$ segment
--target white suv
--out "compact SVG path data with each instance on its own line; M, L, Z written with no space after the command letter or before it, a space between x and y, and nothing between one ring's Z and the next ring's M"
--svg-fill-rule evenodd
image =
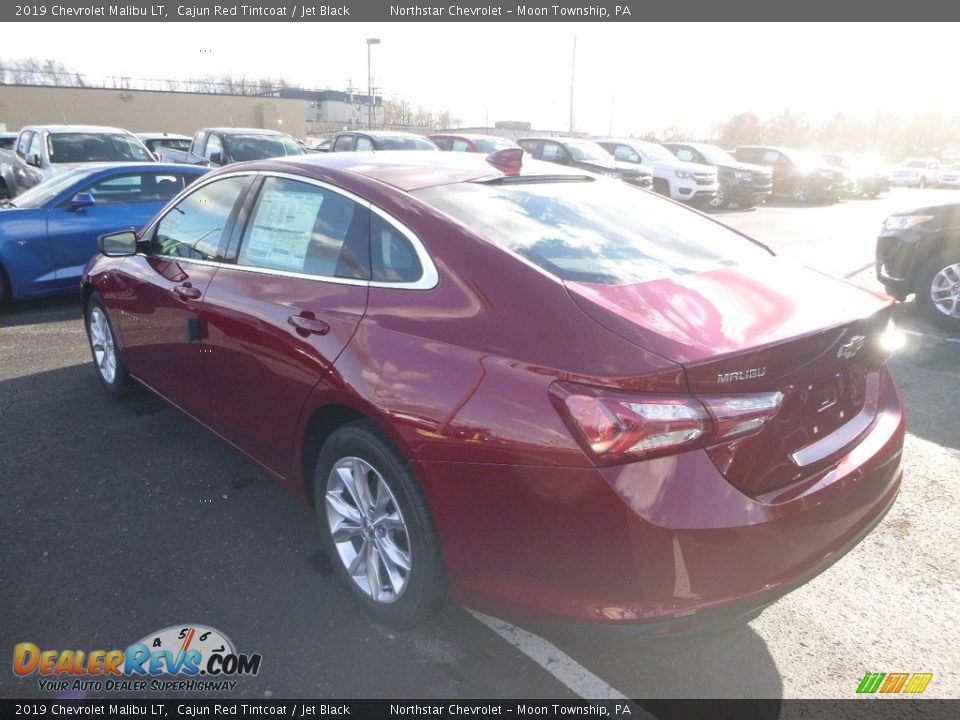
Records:
M653 190L672 199L692 204L699 207L708 205L714 198L718 189L718 178L716 168L712 166L681 161L676 158L669 150L654 142L631 139L604 138L596 141L618 161L641 164L650 168L653 173Z
M894 185L903 185L919 187L936 186L940 181L940 164L937 159L930 157L911 157L906 159L893 169L891 180Z

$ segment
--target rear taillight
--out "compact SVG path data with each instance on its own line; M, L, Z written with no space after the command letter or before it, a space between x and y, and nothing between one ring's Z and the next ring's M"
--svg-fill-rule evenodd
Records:
M554 404L583 447L599 464L612 464L676 453L685 450L741 438L758 432L776 413L784 397L780 392L756 393L740 395L695 397L635 394L558 381L550 386L550 393Z

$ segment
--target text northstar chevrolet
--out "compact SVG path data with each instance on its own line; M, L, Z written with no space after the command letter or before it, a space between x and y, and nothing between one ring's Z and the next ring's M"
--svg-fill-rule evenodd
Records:
M317 510L327 552L342 578L373 617L399 627L426 619L445 595L484 612L516 619L643 624L651 632L680 632L699 625L747 618L842 557L886 514L898 492L905 421L883 349L892 301L775 257L767 248L692 210L616 180L527 159L509 148L491 155L427 152L336 153L239 164L210 173L181 193L142 232L108 234L82 280L85 320L99 378L110 393L122 394L133 377L245 453Z

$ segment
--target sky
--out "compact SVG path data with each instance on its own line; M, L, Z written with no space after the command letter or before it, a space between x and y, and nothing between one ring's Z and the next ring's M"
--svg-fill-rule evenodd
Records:
M17 32L5 32L0 57L55 59L81 74L180 79L208 74L278 78L309 88L343 90L351 83L365 92L367 84L367 38L380 38L371 55L374 84L386 98L402 99L436 113L445 110L469 127L505 120L529 121L535 129L569 130L572 79L574 130L596 134L640 134L673 126L705 138L717 124L738 112L751 111L765 118L789 109L821 122L838 112L871 118L877 113L937 112L960 115L960 93L953 92L957 29L953 24L791 23L444 23L17 23Z

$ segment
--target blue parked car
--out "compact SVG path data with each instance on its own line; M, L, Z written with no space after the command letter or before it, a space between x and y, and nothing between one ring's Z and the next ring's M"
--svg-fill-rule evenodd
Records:
M56 176L26 191L9 201L0 201L0 300L17 300L79 290L80 279L85 265L98 252L97 240L100 235L118 230L142 227L172 198L209 168L155 163L124 163L81 167Z

